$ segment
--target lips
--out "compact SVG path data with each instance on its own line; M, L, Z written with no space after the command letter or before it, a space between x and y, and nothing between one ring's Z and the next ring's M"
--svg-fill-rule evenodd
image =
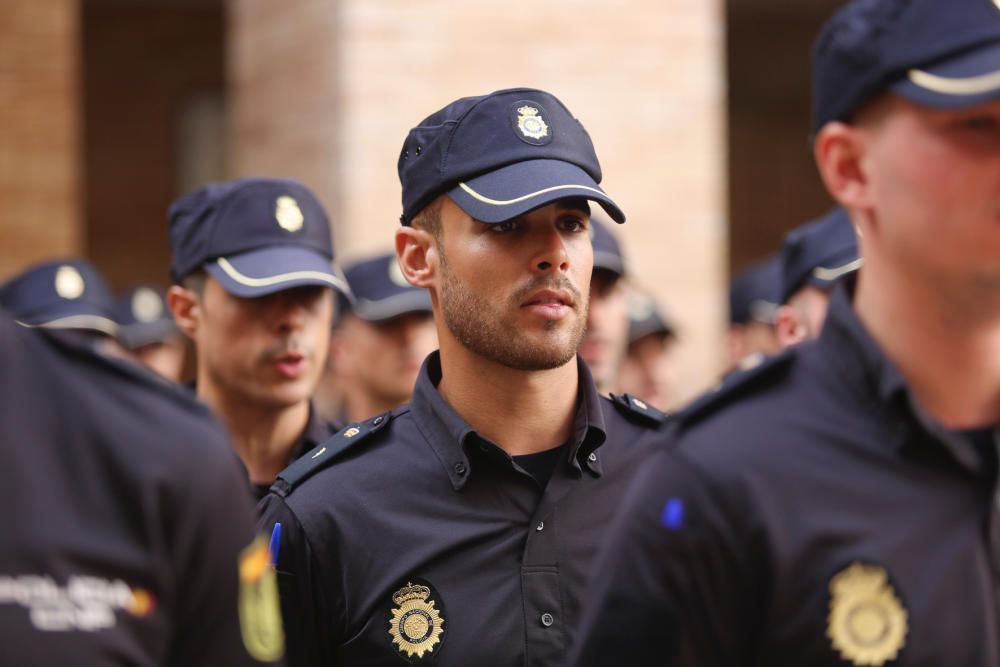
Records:
M273 362L273 366L281 375L290 379L295 379L301 376L306 371L307 363L303 355L296 353L287 353L279 356Z
M522 307L541 305L547 305L573 307L574 303L572 295L568 292L560 290L543 290L533 294L529 299L522 304Z

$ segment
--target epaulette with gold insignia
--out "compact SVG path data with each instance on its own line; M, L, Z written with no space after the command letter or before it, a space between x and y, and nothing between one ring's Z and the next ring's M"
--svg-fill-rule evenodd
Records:
M725 376L713 387L673 415L674 421L683 428L701 420L739 397L763 387L766 383L775 381L787 372L795 358L795 351L794 347L775 355L762 358L759 362L749 367L739 368Z
M336 460L345 452L353 449L361 442L386 426L392 420L392 411L364 421L350 424L346 426L326 441L305 454L279 473L272 489L282 496L287 496L293 489L318 471L323 469Z
M636 397L627 393L622 395L610 394L611 400L620 413L627 417L644 425L656 428L666 422L669 416L655 407Z

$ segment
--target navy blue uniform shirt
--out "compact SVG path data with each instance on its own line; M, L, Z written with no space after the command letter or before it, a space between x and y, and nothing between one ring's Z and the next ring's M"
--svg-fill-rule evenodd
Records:
M761 367L735 389L679 417L679 440L648 461L629 494L600 561L575 657L578 665L812 666L874 665L976 667L999 664L1000 528L995 447L980 453L966 435L948 432L920 409L902 376L876 345L851 308L851 280L835 289L822 336Z
M291 665L551 665L565 664L592 563L624 487L657 425L597 394L585 365L579 361L579 399L572 434L545 487L500 448L477 434L442 398L436 386L442 376L437 352L424 363L410 405L348 428L283 473L261 505L265 530L281 522L281 543L277 565ZM289 483L309 460L333 455L337 459L300 483Z
M242 471L221 428L203 408L181 390L127 362L104 358L91 350L90 340L21 327L0 311L0 467L5 477L0 489L3 523L0 533L0 661L3 665L76 666L118 665L187 667L255 665L245 646L269 660L281 651L276 598L272 594L270 611L260 604L265 594L251 579L267 571L253 565L267 557L263 540L254 552L254 515ZM237 599L243 601L244 626L252 635L242 633Z

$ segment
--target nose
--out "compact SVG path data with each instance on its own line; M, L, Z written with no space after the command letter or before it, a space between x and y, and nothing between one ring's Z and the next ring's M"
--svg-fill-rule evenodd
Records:
M295 290L286 290L272 295L271 309L276 327L279 333L286 334L302 329L305 323L308 312L308 302Z
M538 248L532 263L534 272L538 274L544 274L556 272L561 273L567 272L570 266L569 255L566 248L565 240L559 230L554 227L547 226L537 231Z

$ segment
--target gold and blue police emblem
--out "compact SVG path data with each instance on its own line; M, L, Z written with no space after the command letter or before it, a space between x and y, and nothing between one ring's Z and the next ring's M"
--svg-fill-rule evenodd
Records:
M521 100L516 102L509 107L510 119L515 135L522 141L529 144L539 146L545 145L551 142L553 138L553 131L545 119L546 113L542 106L535 102L528 100Z
M442 609L438 608L431 587L422 583L415 583L411 580L392 595L393 606L390 610L389 628L388 632L398 653L407 660L422 659L431 655L439 649L443 634L445 621Z
M295 199L290 196L281 196L276 199L275 217L280 227L290 232L295 232L301 229L304 223L304 217Z
M833 647L844 660L859 667L879 667L896 658L904 646L908 630L908 613L892 586L885 568L877 565L854 562L834 576L829 583L830 598L827 633Z
M148 287L140 287L134 293L131 300L131 309L133 317L139 322L148 323L153 322L159 319L163 313L163 304L161 299L157 293Z

